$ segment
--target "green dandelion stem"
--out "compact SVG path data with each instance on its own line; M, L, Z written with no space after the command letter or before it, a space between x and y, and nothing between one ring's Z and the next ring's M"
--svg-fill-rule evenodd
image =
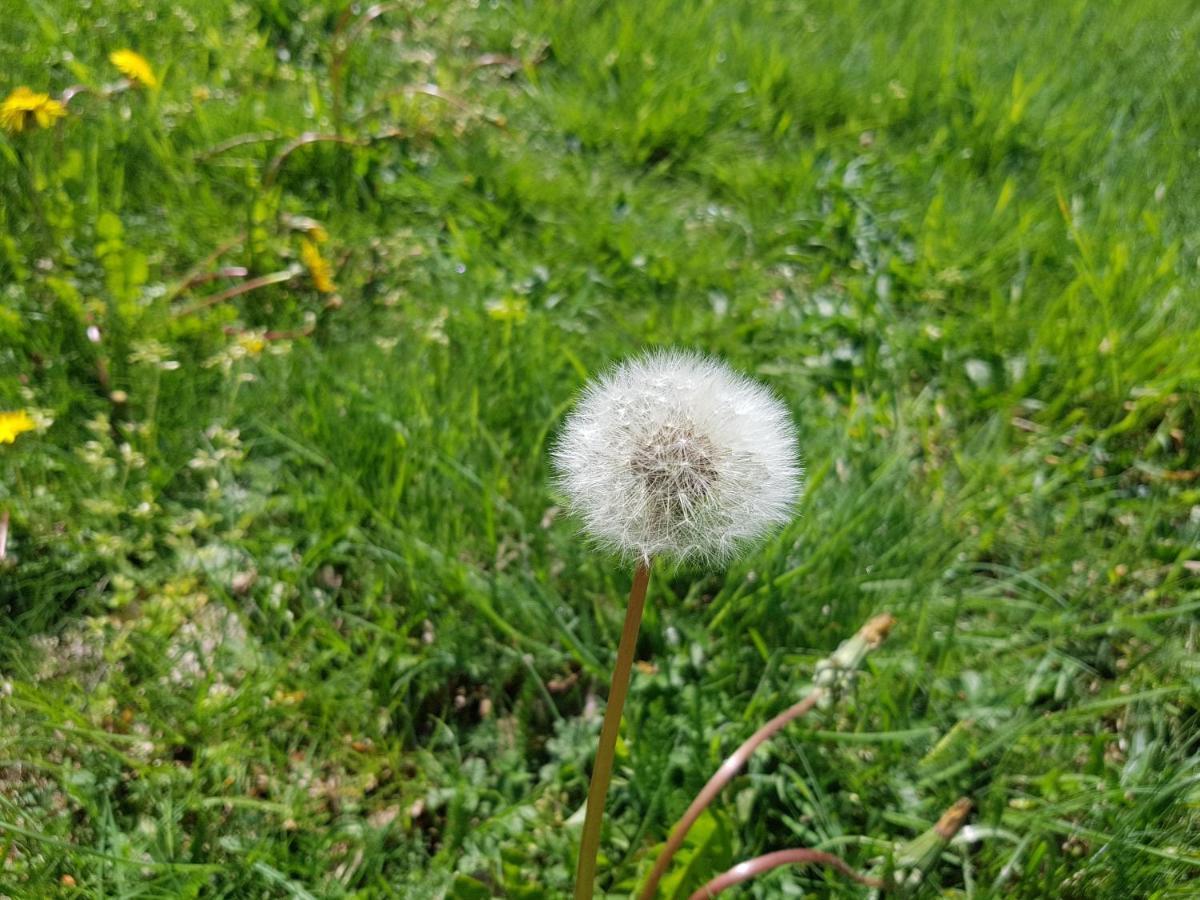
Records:
M629 684L636 643L644 606L650 571L648 562L640 562L636 569L621 636L589 789L575 885L575 900L588 900L592 898L605 801L611 777L618 731Z

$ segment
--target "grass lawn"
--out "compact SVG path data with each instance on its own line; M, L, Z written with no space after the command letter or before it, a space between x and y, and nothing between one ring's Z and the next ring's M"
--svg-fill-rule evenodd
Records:
M0 135L0 411L24 411L34 427L0 446L0 516L10 516L0 569L0 897L560 898L569 895L584 796L631 572L587 547L550 482L548 448L583 382L647 345L699 348L768 383L796 415L809 481L794 524L728 569L654 572L602 843L601 888L629 898L689 800L736 744L806 691L815 664L875 613L899 620L847 696L793 725L754 757L686 846L663 897L682 897L736 860L793 846L831 850L865 872L879 867L963 796L974 805L965 831L925 866L917 895L973 897L1186 898L1200 893L1200 10L1180 1L682 0L345 4L344 0L10 0L0 30L0 96L23 85L52 97ZM727 895L865 897L869 891L823 868L782 868ZM126 48L150 65L126 81L108 56Z

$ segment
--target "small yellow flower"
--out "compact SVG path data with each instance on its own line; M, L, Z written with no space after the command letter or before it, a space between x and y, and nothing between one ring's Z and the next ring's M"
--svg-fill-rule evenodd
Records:
M18 435L25 432L34 430L36 426L31 417L24 411L12 411L8 412L0 411L0 444L13 443Z
M237 344L248 355L252 357L256 357L260 355L266 346L265 338L261 332L244 332L237 337Z
M300 256L303 263L308 270L316 290L322 293L332 293L336 291L336 286L333 281L330 265L322 256L316 244L307 238L301 240Z
M50 98L48 94L35 92L24 85L13 90L0 106L0 127L9 132L18 133L26 129L35 127L48 128L58 119L66 116L66 108L58 101Z
M528 301L520 297L508 296L500 300L489 301L486 305L487 314L495 320L520 324L526 320L529 308Z
M157 88L159 83L149 63L144 57L132 50L125 49L112 52L109 57L110 61L129 81L150 88Z

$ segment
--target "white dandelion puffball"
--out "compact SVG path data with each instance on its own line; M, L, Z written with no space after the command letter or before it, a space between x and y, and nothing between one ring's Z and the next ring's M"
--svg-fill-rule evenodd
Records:
M591 536L608 549L647 561L654 557L725 562L747 543L791 519L801 488L802 475L793 424L785 406L764 386L732 370L725 363L690 352L658 351L624 362L589 384L567 422L553 453L559 484Z

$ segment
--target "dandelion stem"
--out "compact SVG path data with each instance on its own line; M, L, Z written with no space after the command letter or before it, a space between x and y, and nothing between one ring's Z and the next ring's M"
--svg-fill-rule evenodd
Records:
M285 269L255 278L203 298L187 308L174 312L173 317L177 318L196 314L204 309L221 303L233 298L269 285L284 283L299 277L300 272L292 269Z
M592 773L581 841L574 896L576 900L592 900L595 875L606 795L610 783L617 737L624 704L626 698L649 578L649 562L643 561L638 564L634 577L619 645L597 751Z

